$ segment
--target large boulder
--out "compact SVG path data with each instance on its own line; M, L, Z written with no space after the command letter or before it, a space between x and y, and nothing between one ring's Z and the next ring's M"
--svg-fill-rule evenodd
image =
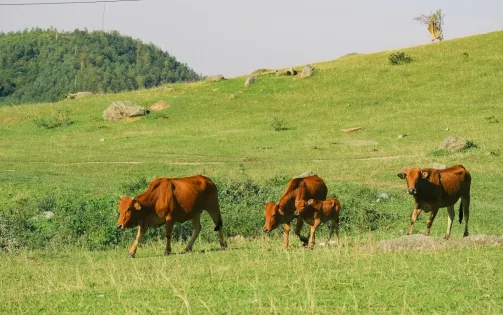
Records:
M250 76L245 82L245 87L248 87L259 79L258 78L257 76Z
M145 108L136 104L137 103L127 101L123 102L124 101L116 101L111 104L103 113L104 120L109 121L119 121L127 118L134 117L142 116L147 115L149 111Z
M307 64L303 69L301 74L301 78L304 78L312 76L314 73L314 69L311 65Z
M459 151L465 149L468 143L467 140L454 136L450 136L445 139L444 139L440 145L440 149L451 151Z

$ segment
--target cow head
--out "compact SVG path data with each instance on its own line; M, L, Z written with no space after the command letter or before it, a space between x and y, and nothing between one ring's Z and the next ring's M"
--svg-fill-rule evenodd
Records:
M418 187L420 180L424 179L428 179L429 175L430 177L430 172L427 170L422 170L418 168L407 168L406 167L405 172L399 173L396 175L402 179L406 179L408 188L408 193L414 196L418 195L417 194Z
M314 201L314 199L310 199L307 201L303 200L299 200L295 202L296 211L295 211L294 215L297 216L302 215L302 214L306 209L307 208L313 205Z
M141 210L141 206L139 202L132 198L128 196L122 196L118 202L119 216L117 223L117 228L123 229L133 227L137 225L136 214Z
M285 219L284 218L285 214L283 210L279 205L279 204L272 202L268 202L264 205L265 211L265 224L263 228L264 232L269 232L275 229L279 224L284 223Z

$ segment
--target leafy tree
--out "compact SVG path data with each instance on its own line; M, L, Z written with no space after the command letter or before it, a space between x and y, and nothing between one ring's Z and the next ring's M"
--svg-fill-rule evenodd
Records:
M30 30L26 29L18 32L0 33L0 105L36 102L50 102L62 99L65 94L84 91L113 93L141 88L149 88L168 83L199 80L200 76L186 65L179 62L172 56L152 44L147 44L127 36L120 35L117 31L109 32L98 31L92 32L77 29L72 32L60 32L52 28L46 30L35 28Z

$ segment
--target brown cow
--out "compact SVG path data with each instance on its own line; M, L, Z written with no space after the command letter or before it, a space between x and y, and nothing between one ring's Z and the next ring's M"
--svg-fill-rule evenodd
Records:
M309 199L309 201L301 200L296 203L296 210L295 214L297 215L310 225L309 247L313 247L315 243L315 231L320 224L329 221L331 221L327 243L329 242L335 228L336 236L339 240L339 222L340 204L337 199L333 198L334 199L322 200Z
M422 169L416 168L407 168L405 173L398 173L399 177L407 180L408 189L408 193L414 196L414 208L412 213L410 227L408 235L412 234L414 224L421 211L431 212L427 225L426 235L430 235L430 229L439 208L447 207L448 211L448 224L444 239L448 239L451 233L452 222L455 214L454 209L454 204L461 198L459 213L459 222L461 223L464 215L465 219L465 224L464 237L469 235L468 227L469 215L471 177L468 171L461 165L456 165L445 169L440 169L426 168Z
M149 227L158 227L165 223L167 241L165 255L169 255L171 251L171 236L174 223L192 220L193 229L192 234L185 251L190 251L201 229L200 216L203 210L207 211L215 224L214 231L219 231L220 243L222 248L227 247L223 237L222 224L216 185L207 177L197 175L192 177L180 178L157 178L153 180L145 192L133 198L126 196L121 197L118 203L120 216L117 222L117 227L123 229L139 226L135 242L129 251L129 257L134 257L139 241Z
M318 199L325 200L328 190L325 184L321 178L317 176L308 176L301 178L295 178L290 181L282 196L277 204L271 202L265 203L265 224L263 229L265 232L269 232L276 228L280 224L284 224L284 247L287 248L288 244L289 233L291 228L290 224L294 217L295 210L295 202L301 200ZM309 240L300 234L303 225L303 221L301 218L297 218L295 233L305 245Z

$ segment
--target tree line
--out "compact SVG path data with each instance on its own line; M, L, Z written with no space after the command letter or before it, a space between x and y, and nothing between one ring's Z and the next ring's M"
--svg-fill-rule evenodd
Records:
M78 30L71 32L61 32L54 29L35 29L0 34L0 105L40 102L50 102L60 100L67 94L82 91L88 91L98 93L109 93L153 87L168 83L199 80L200 76L185 64L178 62L176 58L152 44L146 44L141 41L120 34L116 31L111 32Z

